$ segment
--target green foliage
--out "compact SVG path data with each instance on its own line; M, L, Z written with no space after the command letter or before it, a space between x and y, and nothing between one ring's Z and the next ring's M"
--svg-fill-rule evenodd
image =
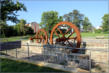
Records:
M83 19L84 15L82 14L77 10L73 10L73 11L69 13L64 15L65 22L66 21L68 21L73 23L74 24L80 29L80 26Z
M61 15L58 19L58 12L54 11L49 11L47 12L43 12L40 25L42 28L46 28L46 30L50 33L52 29L54 26L54 24L55 26L58 22L63 21L63 19Z
M29 35L27 34L31 35L35 33L34 32L32 28L30 27L26 27L25 25L24 32L25 30L25 35Z
M59 22L63 21L63 17L61 15L58 20Z
M85 17L83 21L83 28L85 32L87 32L91 31L91 33L94 29L88 18L89 17Z
M95 33L102 33L102 30L101 29L97 29L96 28Z
M87 32L89 33L85 32L82 32L81 35L82 38L90 37L94 37L95 38L97 36L105 36L106 38L107 40L108 38L107 39L108 35L108 34L101 33L97 33Z
M102 18L103 22L102 21L102 26L103 32L109 32L109 14L105 14Z
M33 29L30 27L25 26L26 22L24 19L21 19L19 23L14 26L14 28L17 32L18 35L22 35L33 34Z
M21 19L19 23L15 25L11 26L5 25L2 26L1 33L2 36L0 37L6 37L15 36L19 36L24 35L33 34L33 29L30 27L25 26L26 22L24 19Z
M4 22L9 21L16 22L14 23L18 22L17 16L19 16L15 14L19 11L26 11L26 6L25 8L24 4L21 3L17 1L18 2L16 2L12 0L1 0L1 9L0 10L2 11L1 14L1 20Z
M25 27L26 21L23 19L22 18L18 24L16 24L15 28L20 36L21 35L23 34L24 36L26 32L25 31Z
M1 37L8 37L17 35L17 31L15 30L13 26L10 26L6 25L2 27L4 28L1 30Z
M34 35L27 35L25 36L17 36L5 37L6 38L2 37L0 38L2 39L1 42L7 42L8 40L8 42L21 40L27 40L32 36Z
M17 1L11 0L1 0L0 3L1 1L1 6L0 10L3 11L1 13L0 26L1 33L4 38L6 36L7 37L15 35L17 35L17 33L18 32L20 32L20 30L17 31L16 28L15 30L13 26L9 26L5 23L8 21L11 21L15 23L18 23L19 21L20 20L16 17L19 15L15 14L19 11L26 11L26 7L24 6L25 5ZM22 30L21 31L24 33L22 26L21 28ZM19 34L21 33L18 33Z

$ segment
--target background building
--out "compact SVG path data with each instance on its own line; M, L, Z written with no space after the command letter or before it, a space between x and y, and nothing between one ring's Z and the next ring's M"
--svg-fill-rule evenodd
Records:
M26 26L31 27L34 31L35 34L39 29L39 24L35 22L32 22L28 24L25 24Z

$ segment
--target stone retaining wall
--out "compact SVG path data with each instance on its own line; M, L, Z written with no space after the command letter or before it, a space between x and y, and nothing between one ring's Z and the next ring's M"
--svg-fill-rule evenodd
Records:
M91 51L91 59L93 59L94 61L96 61L96 62L104 62L104 63L107 63L108 62L108 52L106 52L108 50L108 45L106 45L106 44L108 44L108 41L106 40L105 39L101 40L101 39L98 40L98 39L96 39L92 41L92 39L88 39L88 40L91 40L91 41L87 41L87 39L84 39L84 41L86 41L86 49L88 48L90 48L90 50L86 50L86 54L88 54L89 55ZM29 50L30 50L30 52L38 53L40 54L43 53L43 47L37 47L37 46L29 46L30 49ZM24 41L22 42L22 45L27 45L26 43L27 43L27 41ZM35 43L29 43L29 45L39 45ZM28 46L22 46L22 48L27 49L28 48ZM106 43L97 42L97 40L99 41L102 41ZM93 42L92 44L91 42ZM105 44L106 46L104 46ZM95 43L94 42L95 41ZM93 49L91 50L91 49ZM101 50L99 51L99 50ZM91 47L91 48L90 47ZM104 51L105 51L105 52Z
M89 38L91 39L87 38L82 38L82 41L87 43L85 44L87 45L86 48L90 47L94 47L95 49L95 47L104 48L108 48L108 46L109 40L107 39L96 39L92 38L94 39Z
M101 67L103 67L103 69L106 69L105 67L106 67L106 64L108 64L108 52L106 52L106 50L108 50L108 40L107 39L84 39L85 42L86 42L86 49L88 48L92 48L92 50L90 49L90 50L86 50L86 53L85 54L88 54L90 56L90 53L91 53L91 58L94 62L98 62ZM35 52L35 53L40 53L40 54L43 53L43 48L42 47L37 47L37 46L36 47L29 46L30 49L30 51ZM27 49L27 46L22 46L22 48L24 48ZM33 43L34 45L36 45L36 43ZM22 42L23 45L25 42ZM32 44L31 42L30 44ZM100 50L99 52L98 50ZM103 64L104 62L105 64ZM38 45L38 44L37 45ZM95 50L95 51L94 51ZM105 51L105 52L104 52ZM97 63L96 63L97 64Z

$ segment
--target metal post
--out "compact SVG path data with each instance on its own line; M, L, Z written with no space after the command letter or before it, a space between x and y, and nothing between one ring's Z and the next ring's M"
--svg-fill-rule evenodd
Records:
M16 49L16 59L17 57L17 47Z
M29 44L27 42L28 54L28 59L30 59L30 58L29 55L30 57L29 48Z
M109 73L109 32L108 35L108 46L107 51L108 59L107 57L108 61L108 73ZM109 4L109 1L108 2Z
M7 54L7 48L6 50L6 56Z
M91 52L90 50L89 59L89 67L90 73L92 73L91 70Z
M108 47L107 51L108 55L108 73L109 73L109 31L108 34ZM108 6L109 6L109 0L108 2ZM108 20L109 21L109 17ZM109 22L107 23L109 24ZM109 11L108 10L108 12L109 12ZM109 8L109 7L108 7L108 8Z

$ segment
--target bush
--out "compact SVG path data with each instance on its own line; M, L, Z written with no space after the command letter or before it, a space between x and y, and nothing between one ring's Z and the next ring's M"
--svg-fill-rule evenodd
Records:
M26 31L25 35L31 34L29 35L34 34L34 32L32 28L30 27L25 27L25 33Z
M102 30L101 29L97 29L96 28L95 33L102 33Z
M30 27L25 27L25 34L21 32L16 28L13 27L15 26L11 26L5 25L7 26L3 26L1 30L1 36L0 37L6 37L17 36L21 36L31 34L29 35L34 34L33 31L34 30Z
M3 26L1 30L1 36L3 37L7 37L14 36L18 33L17 32L13 27L14 26L9 26L5 25L7 26Z

